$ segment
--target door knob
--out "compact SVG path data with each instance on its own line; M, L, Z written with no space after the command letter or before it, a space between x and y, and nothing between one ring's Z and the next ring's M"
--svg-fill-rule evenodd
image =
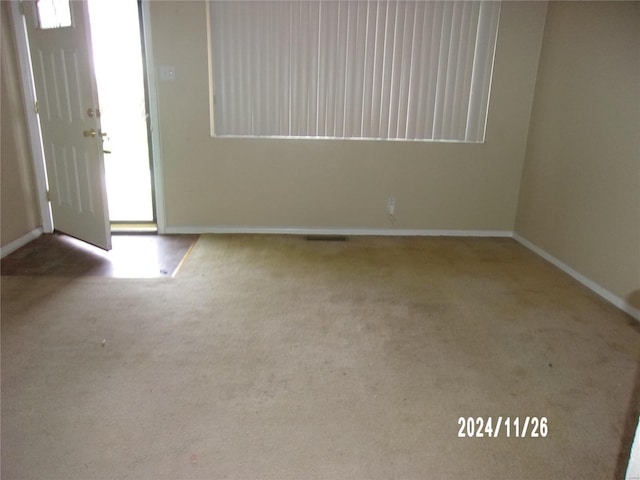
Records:
M83 132L83 136L86 137L95 137L99 134L102 138L108 135L106 132L98 131L92 128L93 129L85 130Z

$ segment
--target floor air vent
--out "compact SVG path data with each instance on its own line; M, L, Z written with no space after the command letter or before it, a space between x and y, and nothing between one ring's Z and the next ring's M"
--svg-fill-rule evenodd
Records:
M345 241L349 238L347 236L339 235L307 235L306 237L305 235L305 240L310 241L321 241L340 242Z

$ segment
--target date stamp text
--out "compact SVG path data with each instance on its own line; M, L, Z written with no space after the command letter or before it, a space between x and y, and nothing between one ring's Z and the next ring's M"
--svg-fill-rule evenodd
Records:
M548 421L546 417L527 416L523 417L497 416L499 417L459 417L457 422L459 426L458 437L463 438L496 438L500 436L511 438L547 438L549 431Z

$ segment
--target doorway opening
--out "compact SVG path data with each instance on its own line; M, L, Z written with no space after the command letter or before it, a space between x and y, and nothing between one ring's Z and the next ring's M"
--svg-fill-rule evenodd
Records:
M93 58L100 104L100 120L102 128L106 184L110 220L112 228L138 229L155 228L155 215L149 142L148 114L140 15L140 3L136 0L106 2L102 0L89 0L88 4L91 29Z

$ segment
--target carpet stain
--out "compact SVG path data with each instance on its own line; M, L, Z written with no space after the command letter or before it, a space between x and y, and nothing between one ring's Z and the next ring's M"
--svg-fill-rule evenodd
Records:
M201 237L174 278L142 279L26 277L2 277L2 466L2 478L87 479L139 478L261 478L265 479L388 478L477 478L481 479L612 478L633 411L628 406L637 400L640 345L640 331L628 317L510 239L404 238L353 237L347 242L306 242L295 236L222 235ZM547 438L457 438L459 417L547 417L549 432Z

